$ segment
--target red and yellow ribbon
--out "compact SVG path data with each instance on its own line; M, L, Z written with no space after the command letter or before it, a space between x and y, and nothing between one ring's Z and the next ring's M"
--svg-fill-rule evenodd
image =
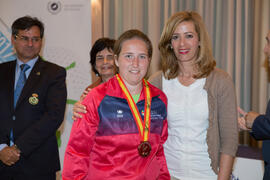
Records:
M143 79L144 88L145 94L145 100L144 117L144 121L142 121L142 119L137 107L131 95L128 90L119 74L116 75L119 84L123 92L128 103L134 118L138 128L140 134L141 140L142 141L148 141L150 132L151 114L151 98L152 100L150 89L147 80Z

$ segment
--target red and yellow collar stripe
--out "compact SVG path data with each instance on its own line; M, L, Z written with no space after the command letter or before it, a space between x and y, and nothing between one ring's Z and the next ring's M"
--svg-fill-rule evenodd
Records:
M131 95L128 90L119 74L117 74L116 77L124 95L128 103L134 118L138 128L140 134L141 140L142 141L148 141L150 132L151 116L151 101L152 99L150 89L147 80L143 79L143 82L145 94L145 100L144 117L144 121L142 121L142 119L137 107Z

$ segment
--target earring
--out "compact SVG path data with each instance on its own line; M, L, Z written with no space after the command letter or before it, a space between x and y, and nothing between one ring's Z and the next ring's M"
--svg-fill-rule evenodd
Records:
M173 48L171 44L169 44L169 49L173 50Z

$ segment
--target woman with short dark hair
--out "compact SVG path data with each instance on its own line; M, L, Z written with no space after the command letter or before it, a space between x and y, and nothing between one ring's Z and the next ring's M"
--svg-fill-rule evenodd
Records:
M115 41L114 39L104 38L99 38L94 44L90 52L90 63L93 71L96 75L100 77L98 80L86 88L93 88L102 83L107 81L108 80L112 77L113 77L116 72L116 68L114 63L113 50L114 45Z

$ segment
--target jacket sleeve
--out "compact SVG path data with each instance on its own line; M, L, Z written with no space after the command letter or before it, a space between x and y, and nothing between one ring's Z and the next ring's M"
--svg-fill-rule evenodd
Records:
M253 124L252 129L251 135L257 140L270 140L270 117L269 117L265 115L259 115L255 120Z
M74 121L65 154L64 161L62 176L63 180L79 180L84 179L87 177L89 170L89 166L90 156L94 143L95 136L99 122L97 114L96 107L91 96L91 91L82 103L86 106L87 112L86 114L82 114L83 117Z
M237 107L235 89L232 81L229 75L227 73L220 81L219 79L218 100L218 118L220 137L220 152L221 152L228 155L235 156L238 148L238 134L237 113Z

